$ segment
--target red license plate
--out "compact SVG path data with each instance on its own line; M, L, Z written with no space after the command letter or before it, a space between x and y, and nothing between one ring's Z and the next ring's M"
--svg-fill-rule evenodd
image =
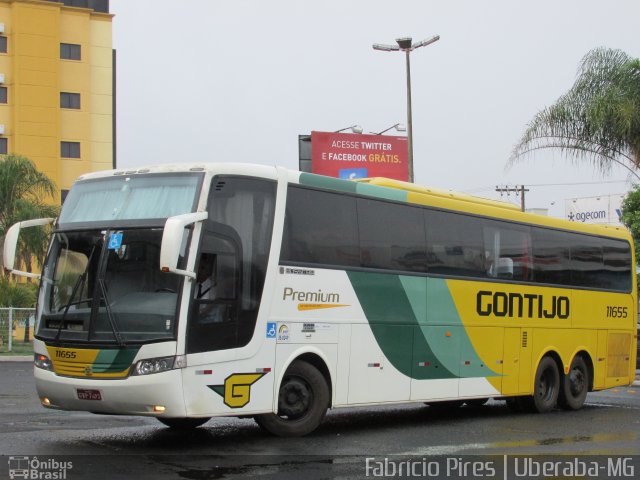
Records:
M92 400L101 401L102 399L101 393L99 390L87 389L77 389L77 395L80 400Z

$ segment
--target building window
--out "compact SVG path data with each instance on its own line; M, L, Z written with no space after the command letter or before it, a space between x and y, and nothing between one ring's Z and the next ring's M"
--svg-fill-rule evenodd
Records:
M62 59L77 60L81 60L81 45L76 44L60 43L60 58Z
M5 36L0 36L0 53L7 53L7 37Z
M78 93L60 92L60 108L76 109L80 109L80 94Z
M6 104L7 102L8 96L7 91L7 87L0 87L0 104Z
M65 201L67 196L69 192L69 190L67 189L62 189L61 192L61 205L64 204L64 200Z
M8 139L6 138L0 137L0 154L7 154L8 152Z
M75 142L61 141L61 158L80 158L80 142Z

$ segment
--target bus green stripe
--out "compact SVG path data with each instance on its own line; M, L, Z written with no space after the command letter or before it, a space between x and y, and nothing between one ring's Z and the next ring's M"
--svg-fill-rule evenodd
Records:
M440 379L461 377L461 363L463 359L469 363L464 370L464 377L483 377L499 375L486 366L475 350L458 313L445 280L432 278L361 272L347 272L349 278L377 342L386 357L398 371L414 379Z
M406 203L408 199L408 193L402 190L378 186L365 183L356 183L356 192L360 195L395 201L404 202Z
M139 348L127 349L116 349L100 350L92 367L94 373L100 373L119 372L125 370L131 366L132 362L139 350Z
M423 335L418 335L419 325L413 305L418 307L417 315L421 315L420 306L424 306L422 313L426 313L426 303L422 304L419 297L426 298L426 279L414 278L402 278L396 275L356 272L347 272L377 342L386 357L396 369L405 375L415 379L456 378L456 374L443 366L435 367L440 362ZM434 364L433 368L417 368L416 355ZM418 283L422 279L424 288ZM404 284L410 286L406 290Z
M306 173L301 173L299 179L299 183L304 185L347 193L356 193L356 183L351 181L344 180L326 176Z
M408 202L408 193L402 190L346 180L320 175L305 173L301 173L299 179L299 184L346 193L356 193L359 195L401 202Z

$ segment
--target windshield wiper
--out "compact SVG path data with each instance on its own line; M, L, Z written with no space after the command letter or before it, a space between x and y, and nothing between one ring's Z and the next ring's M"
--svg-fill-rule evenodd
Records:
M64 307L64 311L60 319L55 339L56 342L59 341L60 334L67 314L71 306L75 304L74 299L77 293L80 286L84 286L93 255L96 249L95 243L92 247L87 263L84 270L77 280L75 284L68 302Z
M124 346L125 342L123 340L119 330L116 323L115 319L112 314L110 304L103 279L99 279L98 283L100 287L105 304L106 311L108 320L112 330L114 337L116 341L120 347Z

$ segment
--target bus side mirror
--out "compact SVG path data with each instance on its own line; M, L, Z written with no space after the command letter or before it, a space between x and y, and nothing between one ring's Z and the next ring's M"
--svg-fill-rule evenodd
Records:
M161 271L174 273L195 279L197 275L193 272L182 270L177 268L180 253L184 236L185 226L201 221L208 219L208 212L197 212L169 217L166 222L163 233L160 256L160 267Z
M48 225L54 222L56 218L41 218L19 222L11 226L7 232L4 239L3 260L4 268L13 274L33 278L40 278L41 274L35 274L14 269L18 239L21 229L31 227Z

